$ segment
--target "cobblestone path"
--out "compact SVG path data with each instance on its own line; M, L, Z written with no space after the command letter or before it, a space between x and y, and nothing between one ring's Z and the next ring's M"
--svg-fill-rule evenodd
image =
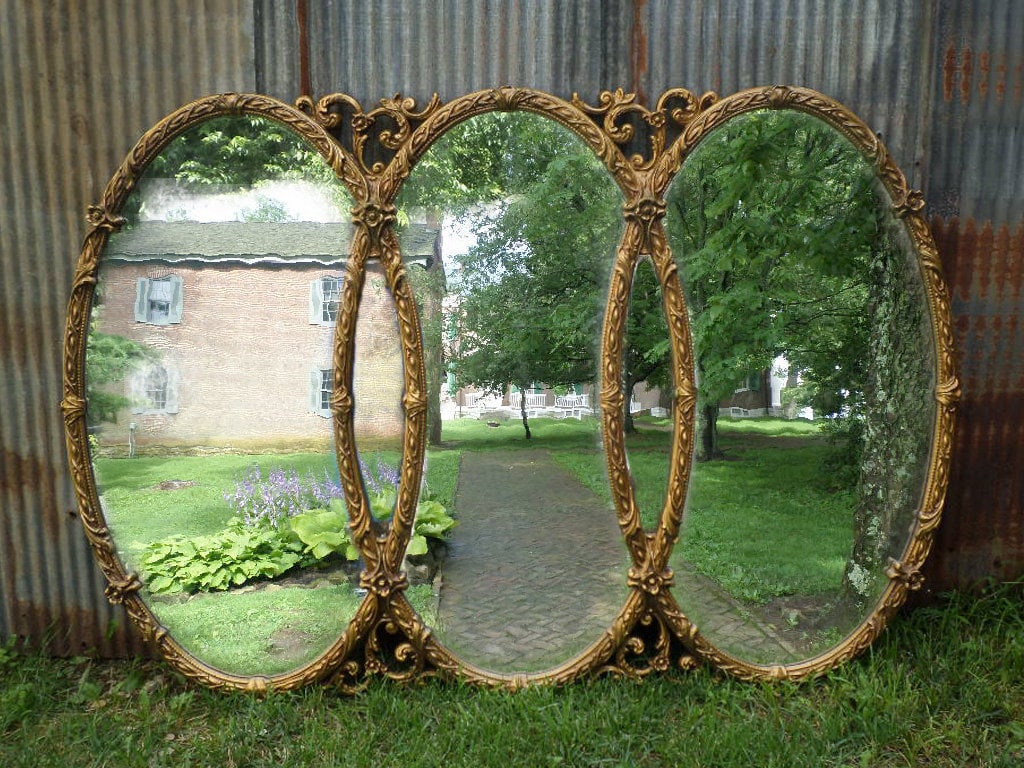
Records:
M464 660L495 672L537 672L567 661L600 637L626 600L627 555L611 506L582 485L574 476L554 463L546 449L463 453L455 499L460 524L452 531L449 560L444 564L437 631L438 639Z
M515 450L511 451L468 451L462 454L455 504L460 523L451 533L449 558L443 567L436 633L440 641L465 661L495 672L538 672L569 660L593 642L608 628L625 601L628 557L611 507L553 461L547 450ZM713 642L747 660L782 662L795 660L800 655L781 635L755 618L713 581L673 557L676 598L682 609Z

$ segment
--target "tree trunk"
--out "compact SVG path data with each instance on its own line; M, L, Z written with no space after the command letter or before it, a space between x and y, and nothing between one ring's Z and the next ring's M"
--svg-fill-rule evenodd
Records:
M699 409L698 438L698 451L697 460L702 461L709 461L721 458L725 456L719 447L717 427L717 420L719 413L719 406L715 404L709 405L705 404Z
M426 279L422 281L420 300L421 324L424 349L424 364L427 388L427 437L429 445L436 446L441 444L442 426L440 400L441 383L445 375L443 354L442 331L442 302L445 291L445 275L441 258L435 255L434 261L426 268Z
M526 386L520 386L520 403L521 417L525 432L525 439L529 440L532 437L528 422L526 400Z
M635 384L631 376L626 376L624 412L624 432L627 434L634 434L636 430L633 417L630 407L630 405Z

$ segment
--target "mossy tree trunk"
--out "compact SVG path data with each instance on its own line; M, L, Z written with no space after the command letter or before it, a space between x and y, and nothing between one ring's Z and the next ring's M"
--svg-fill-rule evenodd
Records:
M880 238L871 265L872 294L866 311L872 320L869 342L870 361L864 390L863 409L863 446L854 522L854 543L842 584L847 597L859 603L874 599L884 585L884 572L890 561L901 557L922 493L931 438L934 409L933 386L934 355L927 320L925 298L915 263L891 232Z

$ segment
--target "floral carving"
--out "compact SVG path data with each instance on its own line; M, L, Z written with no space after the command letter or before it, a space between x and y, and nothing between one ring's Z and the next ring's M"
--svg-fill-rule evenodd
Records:
M495 87L442 103L435 93L421 110L413 99L396 94L368 111L346 93L298 100L296 109L264 96L228 93L192 102L163 120L141 138L109 183L100 202L88 210L90 229L75 273L66 332L62 409L66 427L69 459L84 530L108 583L107 598L124 606L141 631L185 676L209 686L263 692L327 680L348 694L365 687L369 674L405 681L432 675L458 676L471 682L514 689L537 683L563 683L585 675L608 674L636 677L709 663L742 679L796 679L821 673L865 650L921 578L921 569L939 521L948 480L955 407L959 398L950 307L939 258L921 214L924 202L919 191L911 190L876 135L844 107L812 90L782 85L748 90L723 98L679 88L664 92L651 110L623 89L602 92L593 107L575 95L568 101L527 88ZM90 462L85 424L84 348L100 255L107 236L124 225L120 210L144 168L170 141L202 120L229 113L262 114L293 130L318 149L358 201L352 215L357 227L339 305L335 338L335 384L331 400L339 469L352 529L366 565L359 584L369 592L342 637L312 663L291 673L275 676L234 676L207 668L178 646L141 600L139 576L125 571L104 519ZM936 351L936 424L930 468L917 519L901 560L890 563L886 590L877 607L854 631L821 656L792 664L757 665L731 656L709 642L676 604L669 558L679 532L689 476L696 398L686 305L662 224L666 189L688 155L711 131L738 115L756 109L795 109L811 114L842 132L874 165L914 245L925 286ZM488 111L531 110L561 124L581 138L612 174L629 203L623 207L624 234L614 261L602 333L600 408L612 501L632 562L626 579L631 592L609 629L577 658L535 675L503 675L473 668L443 647L411 609L403 595L409 581L399 568L412 531L425 448L427 399L419 318L395 233L397 193L429 146L459 122ZM622 354L632 277L640 254L649 254L662 284L672 352L675 394L674 443L664 507L656 531L642 530L626 456L623 426ZM395 305L402 352L404 425L399 495L389 527L372 520L360 476L352 421L355 405L351 387L356 321L368 261L379 258Z

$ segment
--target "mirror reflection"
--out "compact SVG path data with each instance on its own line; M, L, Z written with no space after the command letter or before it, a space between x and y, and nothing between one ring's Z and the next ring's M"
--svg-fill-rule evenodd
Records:
M437 254L409 270L421 313L430 403L426 470L421 499L435 504L454 520L434 545L436 612L432 625L439 640L462 660L494 672L535 673L563 664L599 638L613 621L625 599L628 558L610 501L598 421L599 342L610 270L621 233L621 192L591 150L571 132L543 116L516 112L487 114L469 119L446 132L416 164L397 201L402 221L436 221L439 232Z
M834 128L801 112L757 111L734 118L710 134L685 161L669 192L666 225L690 309L698 390L696 455L681 536L670 562L676 573L676 600L713 644L746 661L778 664L807 658L834 646L869 614L886 584L885 568L905 547L925 481L934 415L933 382L935 364L926 305L915 254L870 163Z
M229 673L266 675L295 669L313 660L338 639L357 607L358 554L347 537L347 518L334 457L329 399L332 387L332 337L350 244L350 197L316 150L283 126L258 116L233 116L208 120L181 134L154 159L125 206L126 227L111 236L101 258L86 357L90 443L102 508L125 566L141 575L144 599L173 637L201 661Z
M662 288L650 257L642 256L635 268L628 310L623 348L623 389L626 406L624 428L629 467L643 527L650 532L657 528L666 495L673 436L672 394L672 359L667 325L662 300Z

